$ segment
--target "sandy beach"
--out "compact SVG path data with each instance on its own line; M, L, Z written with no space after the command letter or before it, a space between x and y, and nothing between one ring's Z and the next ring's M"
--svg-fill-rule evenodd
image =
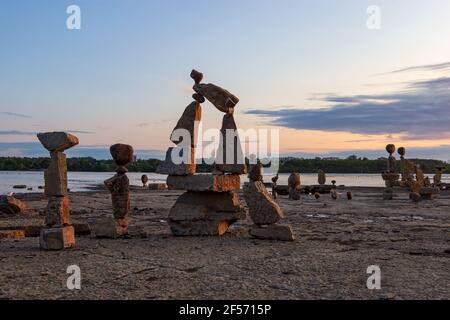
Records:
M224 237L173 237L166 221L171 206L182 192L168 191L150 191L133 186L130 222L130 236L125 239L100 240L86 233L77 236L75 249L57 252L40 251L38 237L33 236L43 222L43 210L48 202L42 194L25 194L20 197L29 207L24 214L15 216L0 214L0 229L26 229L29 237L17 240L0 239L0 299L450 299L450 191L443 191L436 200L413 203L408 198L408 193L398 190L396 199L389 201L382 201L382 188L340 188L341 197L335 202L329 195L324 195L318 200L311 196L302 195L302 201L289 201L286 196L280 196L278 200L286 215L286 222L291 224L297 238L295 242L262 241L250 238L247 231L251 223L250 219L234 224ZM94 192L71 193L72 219L78 230L102 216L111 216L110 192L99 190ZM81 268L82 290L67 290L67 267L74 264ZM381 269L381 290L367 290L367 267L377 264ZM345 195L351 189L354 199L349 202Z

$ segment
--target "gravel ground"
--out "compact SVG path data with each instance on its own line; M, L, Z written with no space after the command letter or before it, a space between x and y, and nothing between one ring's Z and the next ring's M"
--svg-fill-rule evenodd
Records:
M248 236L249 220L236 223L224 237L198 237L178 238L172 236L165 220L170 207L181 193L169 191L151 192L136 188L132 194L131 235L128 239L99 240L89 236L78 236L76 249L58 252L44 252L39 249L38 238L28 238L17 240L0 240L0 299L450 299L450 191L443 192L438 199L415 204L408 200L408 194L400 191L394 201L381 201L382 188L351 188L339 190L341 197L336 202L325 194L319 200L303 195L301 201L293 202L282 196L278 199L287 216L285 222L291 224L297 237L296 242L282 242L255 240ZM111 215L110 195L106 192L99 191L90 193L71 193L74 223L90 223L100 216ZM30 194L23 197L30 209L21 216L0 215L0 228L19 226L38 226L43 223L40 213L47 203L43 196ZM79 265L81 272L81 290L69 290L65 284L69 276L66 272L68 265ZM381 269L381 290L368 290L366 284L368 276L367 267L377 264ZM352 190L354 199L349 202L345 196L347 190Z

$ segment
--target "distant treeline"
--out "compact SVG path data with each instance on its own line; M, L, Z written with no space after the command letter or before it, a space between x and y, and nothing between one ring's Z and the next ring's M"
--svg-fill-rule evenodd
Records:
M289 173L294 171L298 171L302 173L315 173L320 169L329 173L380 173L386 170L387 159L380 159L372 160L365 158L359 158L355 156L352 156L345 159L323 159L319 158L311 159L295 159L297 158L280 159L280 173ZM425 173L435 173L437 165L447 169L443 172L450 173L450 165L442 161L438 160L412 159L407 159L419 165ZM400 171L400 161L396 161L398 171Z
M280 173L290 173L296 171L302 173L316 173L320 169L329 173L380 173L386 169L386 159L370 160L366 158L359 158L355 156L351 156L345 159L334 159L324 158L307 159L295 158L280 158ZM39 171L44 170L48 167L50 160L49 158L0 157L0 171ZM116 166L112 160L98 160L89 158L71 158L67 159L68 171L89 172L115 172ZM156 159L151 159L147 160L138 160L131 163L128 168L130 172L155 172L161 161ZM435 173L435 166L441 166L447 169L443 172L450 173L450 165L442 161L436 160L408 159L416 164L419 164L425 173ZM203 164L197 166L197 172L210 172L213 166ZM400 168L400 162L397 160L397 167Z

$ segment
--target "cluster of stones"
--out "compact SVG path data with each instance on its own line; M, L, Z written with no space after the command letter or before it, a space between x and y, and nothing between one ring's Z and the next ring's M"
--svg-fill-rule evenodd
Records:
M76 136L63 132L49 132L47 133L39 133L37 136L42 145L50 152L51 158L49 167L44 171L45 189L45 195L49 198L45 213L44 228L41 229L40 238L40 248L47 250L60 250L75 247L75 232L74 228L71 224L70 213L70 204L68 196L67 171L67 166L66 157L64 151L78 144L79 140Z
M23 211L27 209L27 207L25 203L18 199L12 196L10 196L4 195L0 196L0 212L8 214L18 214L23 212Z
M126 236L128 233L128 229L129 221L128 217L130 209L130 186L129 179L126 174L128 171L127 166L132 162L134 151L132 146L124 144L116 144L110 147L110 152L116 165L118 166L116 173L113 177L104 181L104 184L110 192L112 197L113 217L102 218L98 220L94 226L94 232L97 238L116 238Z
M276 203L267 190L263 181L263 177L261 172L262 168L258 163L257 165L252 165L249 174L249 183L244 186L244 195L249 211L250 217L254 224L249 231L250 235L256 238L261 239L272 240L291 241L295 240L292 230L290 226L277 223L285 216L280 206Z
M442 173L442 169L437 167L438 171L434 178L434 183L432 184L429 178L425 176L423 171L420 166L413 163L405 158L406 150L404 147L400 147L397 152L400 156L400 168L401 176L397 171L395 159L392 154L395 152L396 148L393 144L386 145L386 150L389 154L387 162L387 170L382 173L382 177L385 182L386 186L383 196L383 200L392 200L394 196L394 187L402 187L410 190L410 199L416 202L423 200L432 200L436 195L440 193L439 182L440 184L440 177L439 173Z
M219 236L225 234L231 224L245 217L245 213L240 203L239 195L234 191L240 189L240 174L246 173L246 167L245 162L240 163L236 160L243 156L239 154L240 148L238 141L227 141L227 130L237 130L233 115L235 107L239 99L226 90L212 84L202 84L203 74L193 69L190 77L195 81L193 98L195 101L188 105L173 131L170 139L176 146L168 149L165 160L157 169L157 173L168 175L167 185L170 190L185 190L186 192L178 198L170 211L168 221L172 233L177 236ZM225 113L222 124L220 145L217 154L214 174L196 174L195 153L197 138L197 128L201 120L201 104L207 100L210 102L220 111ZM227 158L228 145L235 142L234 162L220 161ZM186 142L178 135L180 128L189 133L191 141ZM184 158L181 163L173 162L174 156Z
M331 185L327 184L326 185L327 177L326 179L326 174L322 169L318 170L318 185L305 186L304 189L305 194L313 194L317 197L318 194L320 199L320 194L337 194L335 190L333 190L337 188L336 187L335 183L337 182L333 180Z

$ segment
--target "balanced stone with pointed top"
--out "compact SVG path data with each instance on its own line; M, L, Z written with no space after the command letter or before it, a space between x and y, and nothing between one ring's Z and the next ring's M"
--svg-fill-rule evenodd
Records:
M221 132L220 141L216 159L215 169L220 172L235 174L245 174L247 171L245 160L237 131L237 127L234 118L233 114L225 114L223 118Z

